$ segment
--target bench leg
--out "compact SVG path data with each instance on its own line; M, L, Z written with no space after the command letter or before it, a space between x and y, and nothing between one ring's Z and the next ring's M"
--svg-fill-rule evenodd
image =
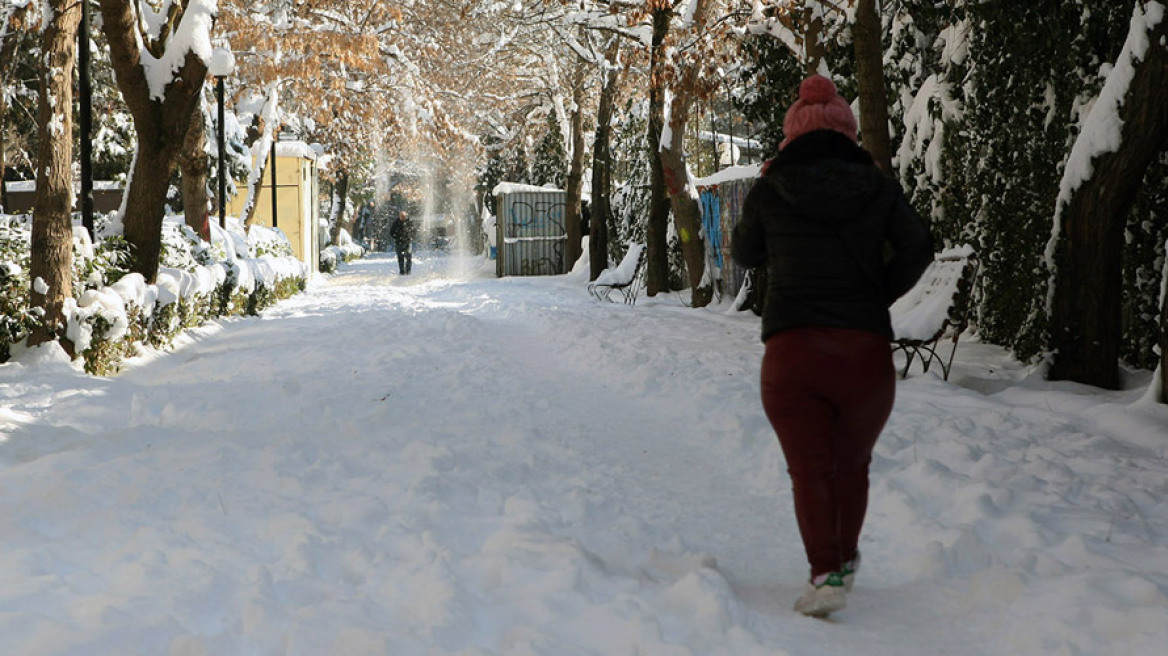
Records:
M634 284L623 290L625 297L625 304L632 306L636 305L635 304L638 291Z
M906 379L913 360L913 355L912 351L906 348L902 350L904 350L906 358L905 364L901 372L901 378Z
M949 374L951 369L960 335L959 333L955 333L952 340L953 341L953 345L947 361L942 361L943 376L944 380L948 381Z
M638 273L628 287L628 291L626 293L626 303L631 306L635 306L636 300L643 285L643 277Z

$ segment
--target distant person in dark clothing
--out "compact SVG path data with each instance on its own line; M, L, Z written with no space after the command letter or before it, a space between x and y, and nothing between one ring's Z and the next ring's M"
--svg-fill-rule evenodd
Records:
M414 233L414 224L403 209L392 225L390 231L390 235L393 240L399 266L399 274L406 275L411 273L412 265L412 253Z
M829 78L813 75L801 83L798 100L788 109L783 126L785 139L745 199L742 219L733 232L732 255L743 267L767 267L762 333L765 348L761 376L762 403L783 450L792 482L796 517L811 569L807 591L795 604L796 611L819 618L843 608L860 560L858 542L867 507L871 453L893 407L896 380L889 341L893 338L888 307L913 286L934 256L931 235L894 180L885 176L858 144L856 118Z

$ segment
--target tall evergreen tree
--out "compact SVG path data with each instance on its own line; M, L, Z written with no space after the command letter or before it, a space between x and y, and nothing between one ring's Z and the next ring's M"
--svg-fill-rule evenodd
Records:
M502 139L495 135L489 134L482 138L483 149L487 155L487 159L478 172L478 180L475 189L485 207L491 214L495 214L495 199L491 192L501 182L505 181L506 169L505 155Z
M540 186L550 184L559 189L564 188L568 166L568 160L563 135L554 112L549 112L546 119L544 133L533 154L531 165L531 183Z
M642 101L634 102L630 98L614 122L612 153L615 189L613 193L608 256L611 260L618 262L622 259L629 243L646 244L647 226L651 196L651 175L650 152L644 145L644 136L648 121L648 104Z
M526 145L517 138L511 149L507 151L506 162L507 160L506 174L503 181L525 184L533 184L533 177L528 158Z

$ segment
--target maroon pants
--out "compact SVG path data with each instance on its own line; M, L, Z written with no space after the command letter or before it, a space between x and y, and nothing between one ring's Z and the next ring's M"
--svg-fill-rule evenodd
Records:
M782 446L792 481L796 516L813 576L839 570L843 562L856 557L858 540L867 508L868 472L872 450L894 404L895 376L888 339L865 331L819 327L804 327L778 333L767 340L761 376L763 406Z

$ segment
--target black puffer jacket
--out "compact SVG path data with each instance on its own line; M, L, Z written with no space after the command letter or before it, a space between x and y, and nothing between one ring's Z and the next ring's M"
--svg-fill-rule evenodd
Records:
M411 246L414 238L414 225L412 220L408 218L405 219L397 218L391 226L390 231L390 235L394 242L396 250L401 250Z
M907 201L897 183L881 173L867 153L847 137L831 130L811 132L789 143L770 164L765 174L752 188L744 202L743 217L733 231L732 254L737 263L747 267L767 266L768 281L762 327L762 341L778 332L799 326L814 325L865 330L893 338L887 307L913 286L933 258L932 239L926 227Z

